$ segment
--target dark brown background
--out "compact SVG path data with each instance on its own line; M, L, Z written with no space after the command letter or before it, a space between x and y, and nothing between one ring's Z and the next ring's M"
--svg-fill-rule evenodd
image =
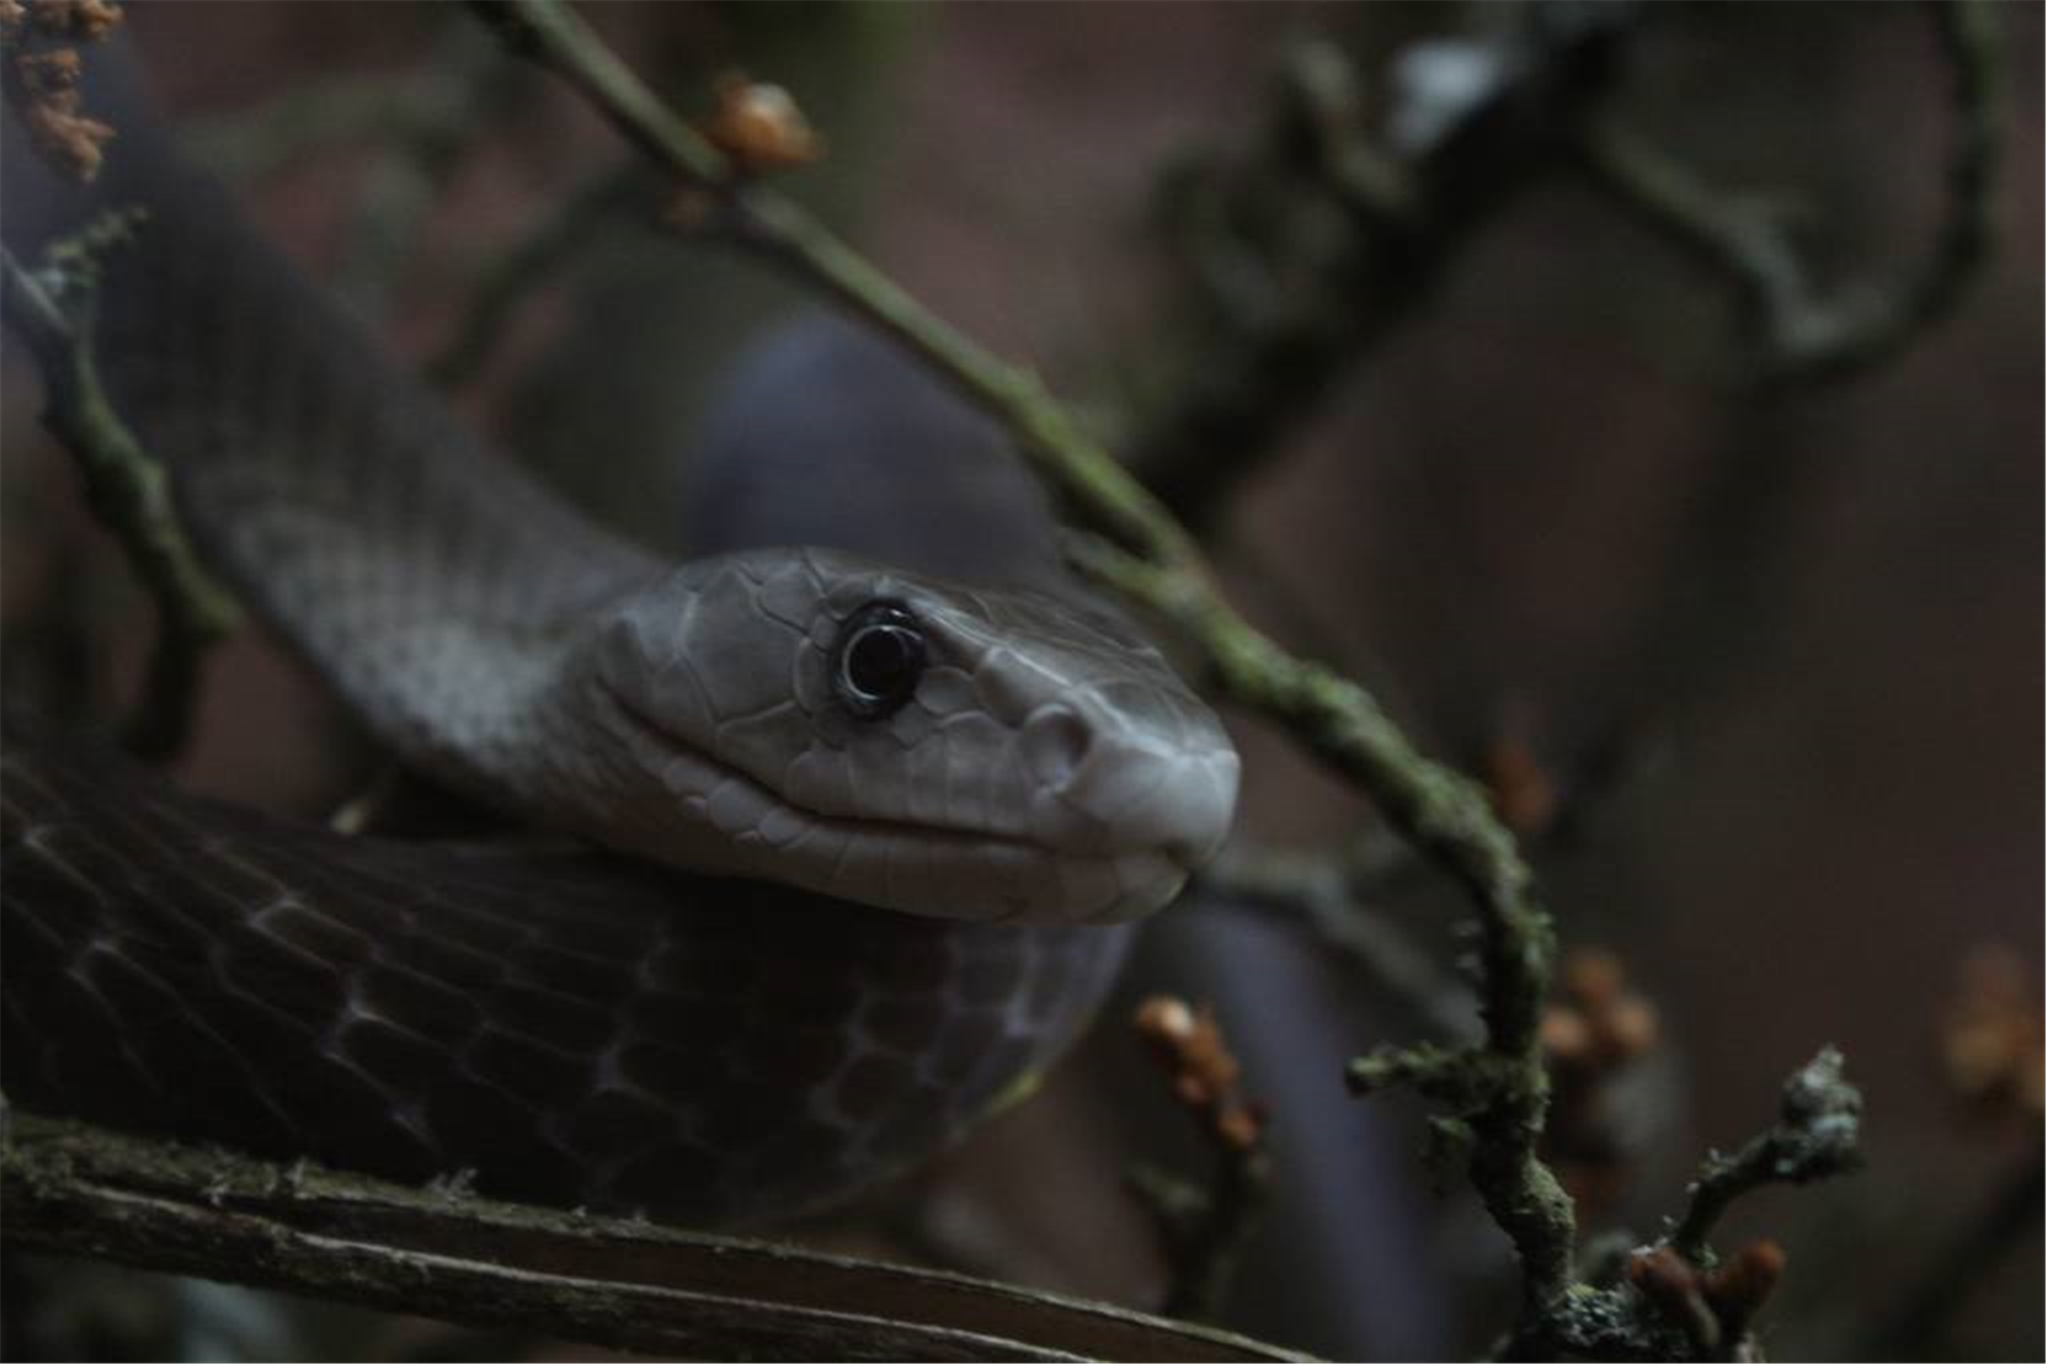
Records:
M1617 733L1628 773L1571 852L1543 868L1563 938L1621 950L1666 1022L1664 1126L1628 1220L1648 1231L1703 1145L1735 1143L1766 1119L1779 1077L1830 1040L1868 1093L1870 1170L1852 1183L1753 1200L1732 1230L1782 1238L1793 1266L1776 1336L1783 1354L1835 1351L2026 1154L2025 1135L1966 1120L1939 1079L1937 1023L1970 946L2004 941L2037 970L2041 933L2041 282L2039 8L2004 6L2009 147L1996 213L2000 251L1960 312L1894 363L1840 388L1763 403L1716 381L1732 340L1720 294L1665 247L1571 184L1540 188L1473 237L1430 306L1341 382L1327 411L1250 482L1227 519L1240 601L1274 628L1359 665L1430 748L1468 762L1510 714L1558 771ZM1289 32L1330 27L1366 57L1462 20L1456 6L985 5L821 12L798 7L599 6L599 25L689 105L711 71L736 63L793 85L834 143L831 161L792 180L936 311L1085 402L1112 407L1140 365L1159 279L1142 214L1163 158L1185 146L1238 147L1254 120L1272 55ZM1665 14L1637 44L1621 104L1718 182L1794 195L1825 279L1892 279L1923 249L1939 209L1947 94L1925 19L1907 6L1736 6ZM579 493L657 539L687 473L657 466L719 362L789 297L729 257L620 232L522 317L469 406ZM947 1163L955 1200L1011 1273L1074 1290L1143 1302L1159 1274L1142 1223L1115 1191L1118 1106L1164 1101L1072 1075ZM150 4L132 22L165 99L179 113L259 129L267 102L314 79L418 81L452 51L453 8ZM475 264L618 149L583 109L544 82L527 82L454 168L386 296L393 344L422 357L443 341ZM268 804L317 810L366 763L305 675L253 632L222 651L187 774L198 784ZM65 587L133 665L146 616L81 524L60 467L31 433L33 387L8 351L6 608L11 629ZM343 261L378 149L356 141L248 186L263 219L316 272ZM1308 847L1356 829L1369 810L1265 731L1246 725L1245 836ZM1431 1325L1343 1326L1314 1299L1261 1298L1253 1270L1231 1320L1321 1351L1472 1346L1497 1319L1430 1303ZM1500 1252L1466 1206L1426 1204L1401 1122L1371 1176L1408 1221L1416 1280L1460 1285ZM1946 1347L1964 1356L2041 1354L2037 1223L2020 1253L1981 1288ZM1095 1061L1127 1067L1128 1039L1105 1029ZM618 338L594 360L582 336Z

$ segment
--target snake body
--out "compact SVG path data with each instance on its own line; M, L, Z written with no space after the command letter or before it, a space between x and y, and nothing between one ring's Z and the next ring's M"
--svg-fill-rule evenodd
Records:
M5 766L4 1011L0 1079L14 1102L411 1179L468 1169L486 1193L728 1222L811 1204L906 1164L955 1135L1062 1047L1105 989L1126 936L1108 925L1158 908L1224 835L1235 795L1236 757L1219 725L1152 648L1112 615L1069 598L927 576L826 547L752 548L672 566L597 529L500 460L244 227L225 193L179 160L161 129L134 115L91 195L39 187L22 213L23 158L10 158L7 240L17 250L108 205L142 205L149 218L102 278L92 344L120 415L173 470L179 508L219 569L407 764L523 819L609 848L543 852L350 839L191 799L150 776L13 737Z

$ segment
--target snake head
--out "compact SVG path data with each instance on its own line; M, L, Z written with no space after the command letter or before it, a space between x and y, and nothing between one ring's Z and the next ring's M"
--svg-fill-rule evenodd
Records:
M597 629L590 701L610 746L590 768L614 774L616 807L606 840L675 864L783 881L880 907L947 917L1045 922L1109 922L1161 908L1224 840L1233 813L1240 762L1225 730L1154 648L1109 614L1033 592L971 589L822 550L750 551L700 561L615 607Z

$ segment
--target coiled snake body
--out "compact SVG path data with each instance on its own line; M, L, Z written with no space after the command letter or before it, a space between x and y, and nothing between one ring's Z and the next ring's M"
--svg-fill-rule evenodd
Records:
M1235 798L1236 757L1216 720L1151 648L1103 611L1028 591L962 586L827 549L753 549L670 567L594 528L496 459L243 228L223 193L182 164L146 119L128 118L96 190L24 189L23 157L9 159L11 248L109 205L141 204L150 217L101 281L94 347L115 406L175 474L179 507L219 568L406 763L519 817L608 847L554 851L351 839L192 799L137 771L13 736L5 769L3 1084L24 1106L411 1179L469 1169L483 1192L707 1221L751 1218L816 1202L912 1161L956 1134L1062 1048L1106 988L1125 935L1108 925L1160 907L1223 837Z

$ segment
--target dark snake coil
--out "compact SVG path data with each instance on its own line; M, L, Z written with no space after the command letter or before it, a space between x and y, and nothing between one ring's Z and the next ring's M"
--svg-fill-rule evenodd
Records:
M351 838L194 798L113 756L80 750L14 724L6 746L0 838L0 1080L11 1103L130 1129L413 1180L460 1174L493 1196L720 1223L802 1209L917 1162L1024 1087L1065 1047L1104 995L1128 941L1122 928L992 925L891 914L760 882L695 877L597 852ZM94 343L114 400L151 449L174 454L181 500L207 505L210 549L303 650L340 658L364 611L461 611L522 621L565 617L650 566L521 481L482 501L470 489L509 477L425 391L378 359L364 338L243 227L222 191L183 165L148 121L121 117L122 140L96 193L60 200L11 154L5 239L18 256L108 204L143 203L151 215L133 246L109 258ZM320 531L371 509L394 528L376 556L349 567L340 601L310 603L319 575L256 581L236 563L317 556ZM290 504L274 496L279 479L299 485ZM93 107L124 102L118 84Z

